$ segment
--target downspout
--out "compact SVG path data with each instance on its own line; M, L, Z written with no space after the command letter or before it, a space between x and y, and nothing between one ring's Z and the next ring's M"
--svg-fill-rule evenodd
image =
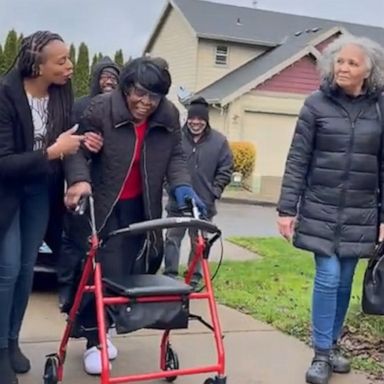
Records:
M219 104L212 103L211 105L213 109L215 109L219 111L221 116L225 115L224 116L224 127L223 125L225 135L228 136L229 132L228 125L228 113L226 113L227 108L226 107Z

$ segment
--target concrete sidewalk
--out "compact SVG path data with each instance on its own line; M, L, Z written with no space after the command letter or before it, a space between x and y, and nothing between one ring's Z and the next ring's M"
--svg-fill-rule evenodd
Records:
M220 305L219 310L225 338L228 384L304 384L304 373L313 353L307 346L293 338L285 335L266 325L234 310ZM56 298L54 294L35 293L32 298L22 335L23 348L32 361L32 371L26 375L20 376L20 384L36 384L41 382L45 355L56 351L65 321L56 308ZM117 336L113 338L121 354L113 364L112 372L113 376L147 372L157 370L158 364L160 337L162 333L151 331L142 331L125 336ZM208 331L198 323L193 322L188 330L175 332L172 339L174 349L178 352L181 368L194 367L215 362L216 357L213 339ZM83 372L82 365L83 341L71 340L65 367L65 375L63 384L95 384L99 382L98 378L90 377ZM366 384L370 382L361 374L353 373L348 375L335 375L332 379L331 384ZM209 374L198 376L178 378L177 383L184 384L203 384ZM193 313L207 315L206 307L201 304L193 302ZM155 380L152 384L165 382Z
M212 246L209 257L209 261L218 262L220 259L222 255L224 260L240 261L253 260L259 258L260 256L248 250L238 246L228 241L223 240L223 245L219 240ZM180 264L186 265L188 259L190 247L190 239L186 235L182 242L180 260Z
M312 357L312 351L303 343L274 329L248 316L224 306L219 306L220 319L225 338L228 384L304 384L304 373ZM56 352L65 324L65 318L57 311L57 299L55 293L37 293L32 296L21 337L23 348L32 361L32 371L26 375L20 376L20 384L41 384L45 355ZM113 339L120 352L120 357L113 363L112 376L125 375L136 373L147 373L158 369L159 351L161 332L145 330L122 336L115 336ZM181 368L188 368L215 363L217 357L212 333L199 323L192 321L188 330L174 332L171 339L174 349L178 352ZM100 382L98 378L88 376L83 372L82 359L85 344L83 340L70 340L63 384L95 384ZM225 260L245 260L254 259L258 256L224 240ZM335 375L330 384L367 384L371 382L362 374L353 373L345 376ZM203 384L206 379L213 375L205 374L200 376L180 377L176 382L180 384ZM206 303L192 301L191 312L202 316L209 321ZM212 250L211 259L217 261L222 251L217 243ZM184 241L182 258L185 262L188 249L188 241ZM152 384L166 382L155 380Z

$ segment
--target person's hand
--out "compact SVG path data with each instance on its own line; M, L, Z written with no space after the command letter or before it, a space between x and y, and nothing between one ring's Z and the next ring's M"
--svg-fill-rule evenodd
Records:
M195 202L196 206L202 215L205 216L207 215L207 208L205 204L204 203L195 192L192 187L184 185L183 185L176 187L174 190L174 195L179 209L181 210L185 209L186 205L186 201L187 199L191 199Z
M277 222L279 232L286 240L291 241L293 237L296 218L295 217L285 216L279 216Z
M87 149L91 152L93 153L97 153L102 149L103 145L103 138L101 134L94 132L86 132L84 135L84 144Z
M384 223L381 223L379 229L378 243L379 242L380 242L384 241Z
M69 187L65 195L64 202L66 207L70 210L74 210L77 206L78 205L81 198L87 196L91 195L92 190L91 189L91 185L87 182L78 182Z
M81 144L84 139L84 136L75 134L78 128L78 125L75 126L68 130L64 132L59 136L54 144L48 147L47 151L48 159L52 160L54 159L61 158L66 155L75 154L79 149Z

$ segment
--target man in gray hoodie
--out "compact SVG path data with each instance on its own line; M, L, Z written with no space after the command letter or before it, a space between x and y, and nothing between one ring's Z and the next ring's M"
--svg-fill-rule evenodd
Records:
M209 120L209 106L204 98L200 97L191 101L188 110L187 122L182 129L182 143L185 152L192 181L192 186L207 207L207 215L206 219L211 220L217 214L215 201L220 198L223 191L230 181L233 169L233 157L226 137L216 130L210 127ZM178 277L180 254L180 246L186 230L182 228L172 228L167 231L166 235L164 255L165 265L164 274L173 277ZM169 217L180 216L180 212L173 197L169 197L166 209ZM196 289L201 279L201 268L199 264L190 283ZM189 257L189 263L194 255L194 246L196 234L195 230L190 230L191 250Z
M91 73L89 95L84 96L76 99L73 107L73 117L74 123L78 123L80 120L83 113L88 106L92 98L102 93L108 93L112 91L117 88L119 77L120 70L117 64L112 61L108 56L105 56L96 63L93 68Z

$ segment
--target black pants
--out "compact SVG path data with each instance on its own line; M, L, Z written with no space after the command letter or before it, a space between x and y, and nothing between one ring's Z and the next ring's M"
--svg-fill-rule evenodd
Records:
M145 235L128 236L120 235L111 238L105 246L99 250L99 254L102 267L102 276L112 279L139 273L146 273L146 253L143 248L145 240ZM144 220L144 210L142 196L129 200L119 201L116 205L106 224L105 232L107 233L114 230L126 227L134 223L140 222ZM88 347L98 345L98 339L95 302L93 294L86 294L81 307L76 323L83 329L88 340Z
M59 286L59 298L60 306L62 311L68 313L72 305L82 270L82 266L89 248L89 244L88 239L91 233L91 229L87 213L82 216L75 215L69 212L65 212L63 230L60 241L61 245L60 252L57 252L58 256L57 263L57 279Z
M87 240L85 240L83 246L75 242L70 232L64 229L61 240L61 247L57 264L57 278L58 282L61 287L66 286L72 287L77 281L77 277L81 269L82 262L86 256L87 248ZM84 226L89 226L86 217L74 217L65 217L66 225L64 226L72 225L76 220L76 226L80 221Z

